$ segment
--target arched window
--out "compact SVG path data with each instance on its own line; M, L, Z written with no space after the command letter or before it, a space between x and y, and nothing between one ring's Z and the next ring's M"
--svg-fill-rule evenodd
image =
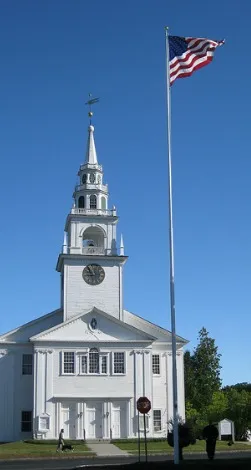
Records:
M89 352L89 373L92 374L99 374L99 352L97 348L91 348Z
M87 178L87 174L83 174L82 179L82 183L85 184L86 184Z
M96 174L92 173L90 175L90 183L93 184L95 183L95 175Z
M101 208L104 210L106 210L106 199L107 198L103 197L101 199Z
M78 200L78 207L81 208L85 208L85 200L84 196L80 196Z
M91 195L90 198L90 209L96 209L97 207L97 199L96 195Z

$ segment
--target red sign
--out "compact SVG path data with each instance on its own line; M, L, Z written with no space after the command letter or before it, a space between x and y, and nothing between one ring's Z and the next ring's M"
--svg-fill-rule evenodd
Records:
M150 400L146 397L140 397L137 401L137 409L140 413L144 414L148 413L151 409L151 404Z

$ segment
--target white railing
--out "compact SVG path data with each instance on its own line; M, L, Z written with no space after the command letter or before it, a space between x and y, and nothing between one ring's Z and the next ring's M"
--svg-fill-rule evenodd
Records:
M71 210L71 214L91 215L116 216L116 209L112 210L96 209L92 209L76 208L72 208Z
M108 191L108 186L107 184L105 185L99 183L95 184L96 183L90 183L86 182L85 184L76 185L75 188L75 192L80 191L86 189L92 190L90 189L98 190L96 189L101 190L105 192Z
M101 255L105 254L105 251L103 247L87 246L89 247L83 247L82 250L82 254L87 255Z
M85 163L81 165L80 168L82 170L87 169L85 170L92 169L97 169L101 171L102 173L102 165L98 164L95 164Z

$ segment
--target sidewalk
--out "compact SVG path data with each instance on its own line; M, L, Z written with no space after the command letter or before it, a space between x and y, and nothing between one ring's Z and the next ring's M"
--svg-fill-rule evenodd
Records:
M120 449L114 445L108 442L106 443L102 442L102 443L97 442L99 443L86 442L87 445L90 450L95 453L97 457L106 457L123 456L127 456L131 455L129 453L125 451Z

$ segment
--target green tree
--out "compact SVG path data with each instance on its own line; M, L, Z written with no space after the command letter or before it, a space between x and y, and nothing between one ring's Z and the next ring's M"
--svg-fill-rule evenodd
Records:
M223 391L227 391L231 389L236 389L234 390L240 391L244 390L248 392L251 392L251 383L244 382L242 383L238 383L234 385L226 386L222 388Z
M247 429L249 429L251 425L251 393L245 390L239 391L233 388L229 388L227 391L223 392L227 399L227 404L226 417L234 422L235 430L235 436L237 440L241 439L245 436Z
M211 421L216 423L227 417L228 413L228 400L226 394L222 391L218 391L213 393L212 400L208 407L206 409L206 415L205 417L207 422Z
M207 330L204 327L199 331L198 344L192 355L185 353L185 378L186 398L197 411L204 414L207 407L212 403L213 393L219 391L221 386L220 371L221 368L220 363L220 359L221 355L218 352L218 348L215 344L215 340L209 337Z
M194 394L196 393L194 387L194 379L195 371L194 362L194 358L190 351L185 351L184 356L184 372L185 378L185 397L186 403L190 403L190 406L193 402Z

